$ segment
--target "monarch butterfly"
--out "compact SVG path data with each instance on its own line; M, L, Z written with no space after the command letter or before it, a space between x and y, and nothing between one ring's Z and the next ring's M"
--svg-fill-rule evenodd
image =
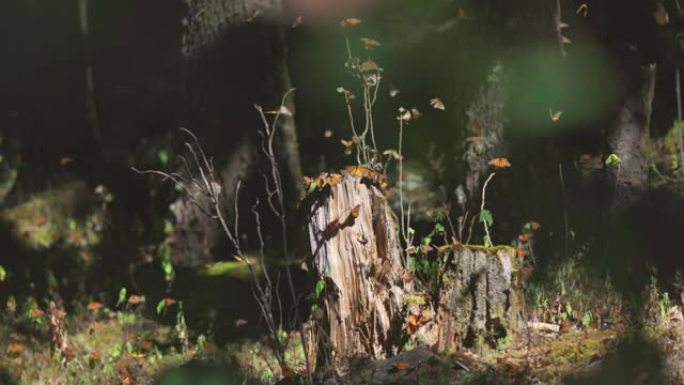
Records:
M488 164L498 169L507 168L511 167L511 163L505 158L501 157L502 158L495 158L489 161Z
M441 110L445 110L445 106L443 102L439 98L435 97L430 100L430 104L433 108Z

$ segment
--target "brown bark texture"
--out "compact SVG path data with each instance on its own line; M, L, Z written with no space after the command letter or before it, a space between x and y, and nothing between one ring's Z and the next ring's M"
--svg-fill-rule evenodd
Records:
M328 336L319 343L319 351L329 355L337 367L345 367L348 358L359 356L386 358L412 346L427 345L434 351L452 351L465 347L484 348L495 347L499 340L516 329L522 302L521 290L516 281L516 271L520 263L515 250L507 246L491 247L457 245L436 258L443 258L443 266L436 292L416 283L417 276L402 265L402 253L394 217L381 190L368 180L343 173L341 181L331 186L312 206L309 219L309 234L316 272L325 285L320 301L324 317L322 335Z
M361 182L361 178L345 175L340 183L331 186L329 196L312 208L309 226L310 239L317 273L325 282L324 302L329 340L326 344L332 349L331 356L337 361L356 355L369 355L379 359L392 349L393 336L393 324L401 309L401 298L404 293L401 275L402 269L396 226L385 198L378 187Z

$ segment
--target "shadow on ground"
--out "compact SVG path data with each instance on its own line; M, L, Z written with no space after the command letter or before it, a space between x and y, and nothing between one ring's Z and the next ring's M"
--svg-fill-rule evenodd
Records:
M198 363L190 363L181 367L170 369L160 375L154 383L156 385L241 385L247 383L244 375L239 372L236 368L225 366L214 366Z

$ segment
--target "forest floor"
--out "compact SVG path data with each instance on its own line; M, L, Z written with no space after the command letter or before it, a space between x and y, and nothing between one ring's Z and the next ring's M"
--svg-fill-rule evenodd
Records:
M69 317L68 322L70 351L65 363L62 357L50 353L50 345L44 323L4 319L0 326L0 384L141 384L180 385L297 383L293 377L283 379L283 374L264 340L245 340L220 347L200 340L183 347L175 327L162 326L132 312L103 311L98 313ZM420 347L385 360L375 361L360 359L353 361L346 380L326 383L373 384L458 384L663 383L684 384L684 327L679 307L673 305L667 312L668 319L659 324L643 327L640 335L632 328L619 323L599 328L556 327L552 324L535 324L500 342L496 350L479 354L466 350L449 355L432 354L429 349ZM301 374L304 368L301 355L301 345L294 342L293 334L288 338L290 367ZM294 373L285 373L286 378Z

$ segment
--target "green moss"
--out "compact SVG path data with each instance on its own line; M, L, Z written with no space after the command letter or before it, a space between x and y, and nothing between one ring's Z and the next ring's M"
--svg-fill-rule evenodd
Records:
M512 246L506 245L495 245L493 246L475 245L464 244L459 246L475 251L482 251L490 253L495 253L502 250L513 253L515 254L516 250Z
M71 182L54 189L50 189L34 196L30 199L6 210L0 214L2 218L13 225L16 238L20 240L28 247L34 249L46 249L54 246L62 240L67 247L84 247L99 244L100 236L95 230L102 221L94 206L95 200L93 195L84 182Z
M420 305L418 306L424 305L428 302L427 301L424 295L405 295L402 299L403 304L406 305Z
M241 261L220 261L212 264L205 268L203 272L205 275L212 276L224 276L241 279L251 279L251 274L248 265ZM260 264L255 259L247 257L256 274L259 274L260 270Z

